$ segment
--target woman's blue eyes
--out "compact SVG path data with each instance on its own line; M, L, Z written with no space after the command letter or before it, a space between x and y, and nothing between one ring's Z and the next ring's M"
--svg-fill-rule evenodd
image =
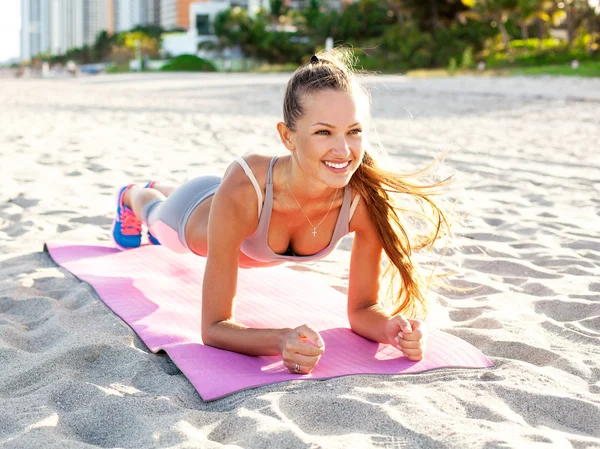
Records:
M316 134L324 135L329 134L329 131L327 130L320 130L315 133ZM354 129L349 132L353 134L358 134L362 132L362 129ZM320 134L322 133L327 133L325 134Z

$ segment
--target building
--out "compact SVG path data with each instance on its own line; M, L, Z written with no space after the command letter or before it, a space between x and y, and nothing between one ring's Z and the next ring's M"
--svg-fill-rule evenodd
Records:
M21 60L29 60L41 53L56 55L63 54L70 49L83 47L85 45L93 45L99 33L107 28L108 14L108 0L22 0Z
M161 0L160 11L160 25L166 30L181 29L188 30L190 26L190 5L194 3L211 3L211 0Z
M85 0L53 0L58 6L52 10L59 14L51 16L51 27L59 31L53 35L58 36L58 42L54 42L52 46L58 50L57 54L61 54L73 48L79 48L86 44L84 33L84 4Z
M41 0L23 0L21 7L22 22L21 35L21 60L29 60L33 56L38 54L43 51L42 42L42 21L46 20L42 17L41 4Z
M216 15L225 10L237 6L248 9L250 15L255 14L259 8L269 9L269 4L268 0L214 0L210 1L199 1L193 2L188 5L188 21L187 32L175 33L168 33L163 35L162 44L163 50L170 55L174 56L182 54L197 54L202 57L210 59L214 58L214 50L210 49L211 45L203 46L201 44L209 42L216 43L218 39L214 31L214 22ZM239 49L227 49L232 58L239 54ZM166 4L163 0L163 6Z
M161 25L161 0L148 0L148 23L156 25Z
M84 41L89 45L93 45L99 33L103 31L107 30L108 20L108 4L107 0L85 0L83 5L84 27Z
M109 33L128 31L140 25L160 25L160 10L161 0L103 0L106 4L108 13L107 22L105 26Z
M195 37L205 37L214 36L214 32L213 25L216 15L224 10L238 6L248 10L250 16L254 16L260 9L270 9L269 0L213 0L211 1L197 1L189 5L189 11L188 15L189 19L188 32Z

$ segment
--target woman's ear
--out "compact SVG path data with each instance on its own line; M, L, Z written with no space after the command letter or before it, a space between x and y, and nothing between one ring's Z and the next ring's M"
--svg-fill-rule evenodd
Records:
M282 144L290 151L295 151L295 146L292 139L292 132L285 123L280 122L277 124L277 128Z

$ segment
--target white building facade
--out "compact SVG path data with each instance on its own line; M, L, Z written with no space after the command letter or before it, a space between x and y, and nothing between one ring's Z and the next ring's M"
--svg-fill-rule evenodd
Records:
M64 53L70 49L74 48L81 47L85 44L84 35L84 0L58 0L58 18L52 17L52 23L57 25L59 30L59 41L56 47L59 51L59 54Z
M114 32L128 31L140 25L160 25L160 15L161 11L160 6L163 1L157 0L112 0L114 3L113 9L114 13Z
M162 47L164 51L172 56L184 54L196 54L202 57L210 59L214 51L211 50L199 49L200 45L205 42L212 42L216 43L218 39L214 31L214 25L215 17L221 12L232 7L237 6L247 9L250 15L254 15L260 8L269 9L269 0L213 0L211 1L203 1L193 2L189 4L189 27L187 32L167 34L163 35L162 43ZM166 2L163 0L162 6L167 8ZM229 48L229 52L236 52L237 50ZM162 15L163 20L169 17ZM166 22L163 27L168 29ZM176 0L173 0L173 6Z
M28 60L42 53L54 55L60 55L73 48L80 48L85 45L92 46L95 42L99 33L111 28L110 23L114 24L113 32L126 31L141 25L151 25L160 23L160 6L161 0L21 0L22 25L21 34L21 60Z
M160 5L160 24L164 30L169 30L177 27L177 12L178 4L177 0L161 0Z
M21 60L28 60L42 53L54 55L60 55L73 48L79 48L85 45L93 45L98 34L103 30L107 30L107 0L22 0Z
M22 18L21 39L21 59L26 60L31 59L31 57L42 52L42 22L43 18L41 16L41 0L22 0L21 11Z
M84 40L89 46L94 44L99 33L106 30L108 26L108 5L107 0L84 0L84 9L83 13L84 19Z

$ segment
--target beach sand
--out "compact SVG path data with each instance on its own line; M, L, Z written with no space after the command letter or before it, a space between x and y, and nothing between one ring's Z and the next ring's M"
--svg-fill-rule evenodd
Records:
M417 375L343 377L320 382L296 381L243 391L206 404L165 354L151 354L138 337L101 302L91 287L55 265L42 249L45 241L106 242L109 238L116 188L132 180L141 183L151 179L178 184L196 175L222 172L234 157L250 152L276 154L285 151L275 134L287 75L155 74L104 76L56 80L0 80L0 448L178 447L311 448L600 448L600 79L556 78L470 78L412 79L392 76L372 78L374 116L380 138L397 169L408 172L424 167L443 150L451 150L442 167L458 172L470 214L443 263L456 271L455 284L475 289L438 294L432 324L475 345L492 359L494 369L443 369ZM329 284L345 292L351 237L347 237L329 258L299 267L322 275Z

